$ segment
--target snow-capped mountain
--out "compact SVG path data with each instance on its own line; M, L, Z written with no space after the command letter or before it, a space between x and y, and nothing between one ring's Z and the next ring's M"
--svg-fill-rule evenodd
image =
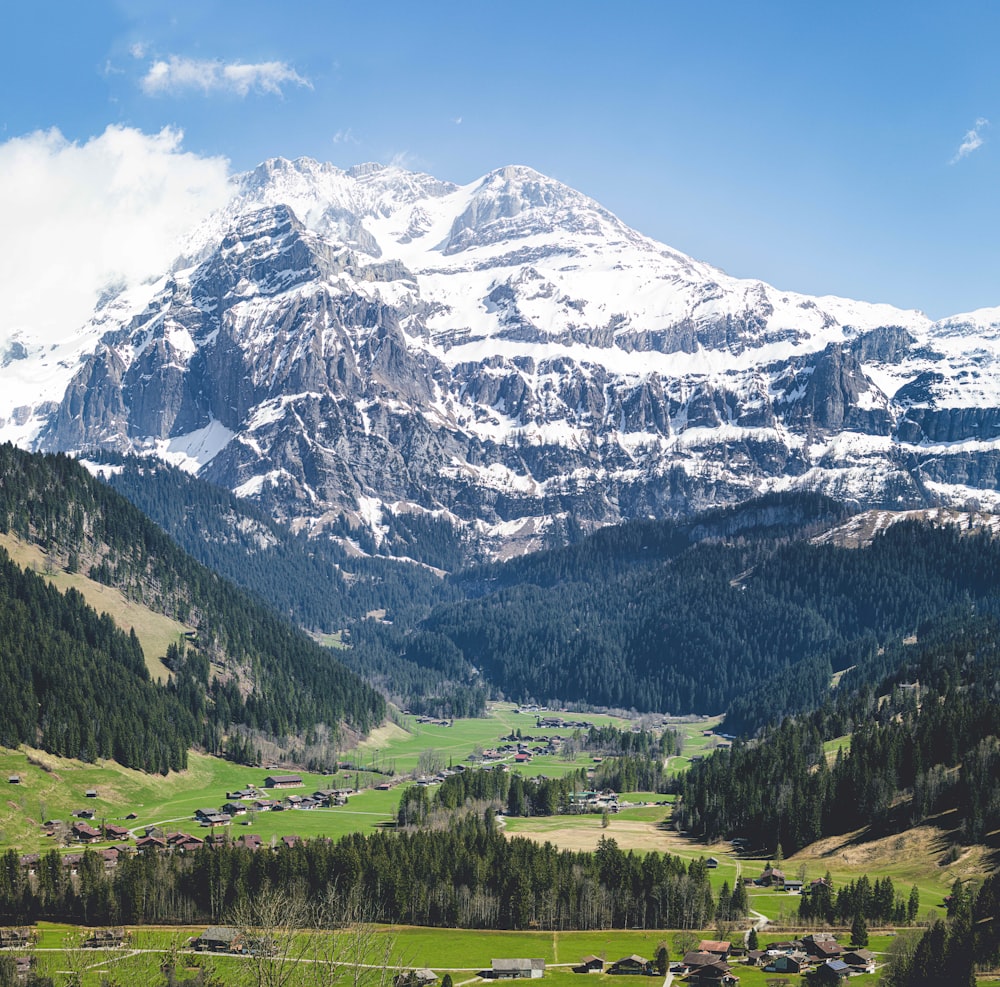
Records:
M173 268L156 284L108 298L88 325L53 347L13 339L0 346L0 381L33 381L30 402L12 382L0 435L42 449L152 451L263 503L286 520L321 528L342 514L378 532L383 511L427 511L450 517L487 541L529 547L567 515L586 528L630 516L665 516L778 489L809 488L876 507L914 507L940 503L1000 507L1000 308L932 322L918 312L830 297L811 297L732 277L632 231L592 199L526 167L506 166L465 187L371 163L345 171L309 160L278 159L238 178L230 204L190 233Z

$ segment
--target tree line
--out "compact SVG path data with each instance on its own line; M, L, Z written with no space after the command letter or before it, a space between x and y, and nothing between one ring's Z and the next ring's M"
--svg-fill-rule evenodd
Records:
M595 853L563 851L519 837L506 838L496 827L492 810L457 813L447 829L349 835L337 841L315 840L255 852L234 844L203 848L190 855L143 854L121 860L112 871L106 871L101 856L84 850L76 878L70 878L58 852L45 853L29 878L13 850L0 857L0 921L13 925L45 920L89 924L144 924L220 922L242 901L251 900L276 888L300 887L307 895L321 897L332 887L338 894L379 903L381 921L432 926L501 929L703 928L711 922L717 906L703 861L689 861L656 852L640 855L622 851L613 839L602 838ZM732 909L731 894L724 907Z

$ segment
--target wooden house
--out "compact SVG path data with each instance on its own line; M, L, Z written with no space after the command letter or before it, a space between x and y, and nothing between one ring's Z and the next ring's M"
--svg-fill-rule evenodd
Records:
M192 945L194 949L202 951L243 954L246 950L245 937L239 930L231 927L210 927L200 936L195 939Z
M611 964L607 972L612 975L651 975L653 971L652 964L648 959L637 954L632 954Z
M296 787L300 787L304 785L302 778L296 774L281 774L279 775L272 775L265 778L264 783L266 788L282 789Z
M502 958L491 960L491 969L488 975L493 979L535 979L540 978L544 975L545 965L544 959L538 958Z

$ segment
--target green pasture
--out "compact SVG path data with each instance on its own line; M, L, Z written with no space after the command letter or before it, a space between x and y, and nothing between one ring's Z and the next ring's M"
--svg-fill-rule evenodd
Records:
M613 930L558 932L506 932L387 926L379 927L371 953L357 956L361 962L381 963L388 944L391 968L430 967L440 975L448 971L458 985L490 966L493 957L539 957L546 961L545 979L559 987L580 982L570 969L586 955L597 955L609 963L634 953L652 959L661 944L667 945L672 962L701 938L719 938L718 929L684 932L657 930ZM88 951L74 948L86 934L86 930L68 926L40 923L40 941L35 951L39 971L53 976L71 970L81 970L83 987L95 987L111 974L122 984L159 982L161 964L174 952L180 970L194 971L199 965L209 968L228 983L238 983L250 970L250 959L180 952L205 926L166 928L134 928L129 949ZM732 965L743 986L764 987L772 975L735 961ZM869 948L887 958L894 936L879 933L871 937ZM878 982L878 974L851 978L851 983L864 987ZM322 939L316 942L319 954L345 953ZM312 964L302 963L302 979L295 978L292 983L308 983ZM352 980L350 965L340 961L343 980ZM764 945L785 937L763 933L760 942ZM350 930L330 934L316 933L317 937L352 935ZM589 975L585 982L605 981L606 975ZM736 931L726 937L739 944L743 933ZM787 979L790 984L801 983L798 977Z

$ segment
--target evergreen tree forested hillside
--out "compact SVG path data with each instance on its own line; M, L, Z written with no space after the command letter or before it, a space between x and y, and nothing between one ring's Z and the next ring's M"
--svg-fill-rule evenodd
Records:
M787 719L752 742L738 743L694 765L677 785L681 798L673 817L678 826L708 840L741 837L760 850L793 852L818 839L869 827L875 835L902 831L950 809L949 827L957 841L976 843L1000 827L1000 621L994 616L966 614L919 627L917 643L898 643L876 658L875 666L895 669L886 679L853 690L845 684L835 697L808 715ZM829 763L823 742L848 734L852 737ZM862 670L861 680L873 675Z
M815 495L776 495L683 521L635 521L584 536L568 525L564 547L500 563L459 570L442 579L420 567L378 557L345 559L341 546L322 538L293 538L235 499L167 468L128 461L111 479L202 557L304 622L343 629L343 660L400 703L420 712L470 716L482 710L487 693L520 700L555 701L684 713L726 713L726 731L749 734L787 714L811 709L825 700L833 673L870 662L889 643L973 600L988 608L997 591L1000 551L989 534L970 535L914 523L896 524L863 549L848 549L809 540L847 518L847 508ZM457 544L429 537L413 540L414 556L436 545L437 561L452 567L463 557ZM388 620L364 620L373 609Z
M868 659L890 640L913 632L921 623L973 601L985 609L999 605L1000 545L989 533L971 534L914 523L897 523L866 548L850 549L747 530L736 538L702 540L692 545L690 529L678 525L641 523L608 530L568 549L454 577L468 598L438 606L419 628L451 647L509 697L572 700L644 710L715 713L730 709L729 731L751 731L787 713L812 708L826 697L831 674Z
M177 675L168 691L177 694L190 714L177 721L179 740L186 744L194 733L209 751L222 751L224 737L234 724L275 736L303 734L321 724L366 732L384 719L385 699L286 620L188 556L133 505L65 456L36 456L6 445L0 447L0 530L38 544L54 560L72 570L80 569L156 611L174 617L197 629L193 641L173 650L171 663ZM52 715L37 724L39 740L58 752L107 757L109 723L131 709L139 722L157 722L163 716L150 705L160 693L147 683L145 707L138 710L130 700L115 710L115 689L94 690L90 702L57 708L74 721L69 725ZM2 657L24 677L44 683L52 651L41 642L21 636ZM53 616L40 619L39 633L57 641L52 622L77 641L87 633L61 614L65 606L80 614L88 610L75 596L57 606L50 593L31 589L30 579L19 591L43 599ZM94 670L95 656L86 670L75 664L48 691L66 690L68 696L104 681ZM127 648L108 635L100 652L131 669L139 655L138 642L126 640ZM20 633L17 607L8 601L3 617ZM70 750L56 737L81 735L80 751ZM16 739L30 740L22 723ZM185 727L193 715L197 726ZM95 719L93 702L101 707Z

